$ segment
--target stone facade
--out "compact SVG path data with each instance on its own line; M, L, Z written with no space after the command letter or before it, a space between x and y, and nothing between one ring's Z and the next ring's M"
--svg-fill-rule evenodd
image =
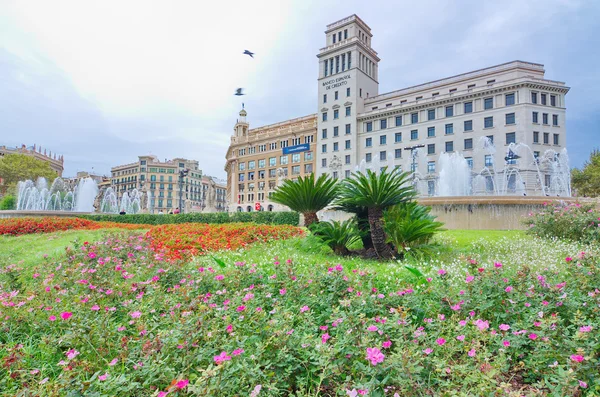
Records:
M57 174L61 178L64 170L64 159L62 155L57 156L57 154L46 150L45 148L42 152L42 147L38 147L34 144L32 147L27 147L23 144L21 147L17 147L13 148L5 146L0 146L0 156L11 154L23 154L27 155L32 156L37 159L47 162L50 166Z

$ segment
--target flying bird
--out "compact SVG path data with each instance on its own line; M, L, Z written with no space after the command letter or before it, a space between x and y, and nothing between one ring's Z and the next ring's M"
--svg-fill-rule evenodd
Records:
M244 50L244 54L243 52L244 55L248 55L253 58L254 53L252 53L252 52L248 50Z
M243 88L237 88L234 95L239 96L246 95L243 92Z

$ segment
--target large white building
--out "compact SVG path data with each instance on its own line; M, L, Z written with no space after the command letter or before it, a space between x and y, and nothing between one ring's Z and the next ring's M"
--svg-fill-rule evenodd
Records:
M568 194L568 169L565 162L566 131L565 126L566 117L565 96L570 89L562 82L545 79L543 65L529 62L514 61L386 93L379 94L378 53L371 47L372 35L370 27L357 16L353 15L326 26L324 47L319 50L318 96L315 171L319 174L327 173L337 178L346 178L357 169L389 167L400 167L406 171L413 171L414 181L422 195L502 194L559 195ZM274 153L282 152L283 147L270 145L268 149Z

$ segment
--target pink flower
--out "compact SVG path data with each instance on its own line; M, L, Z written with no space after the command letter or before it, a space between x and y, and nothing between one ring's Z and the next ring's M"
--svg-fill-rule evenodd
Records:
M502 342L505 347L509 347L510 345L510 341L506 340L502 340L504 341Z
M331 338L329 334L327 333L326 333L321 336L322 341L322 345L323 344L327 343L327 340Z
M427 355L431 354L433 351L434 350L430 348L426 348L428 349L423 350L423 353Z
M242 349L237 349L232 352L233 357L234 356L237 356L242 354L243 352L244 354L244 350Z
M501 324L499 327L500 330L504 331L508 331L511 327L507 324Z
M441 346L445 344L446 342L447 341L443 338L438 338L436 341L437 344Z
M166 397L168 394L168 392L161 391L157 396L158 397Z
M569 263L574 260L573 259L572 257L566 257L565 260L568 264Z
M103 375L98 376L98 379L101 381L105 381L107 379L108 375L108 373L106 373Z
M303 313L311 309L309 307L305 305L306 306L301 307L300 312Z
M467 282L465 283L469 283L474 280L475 277L470 275L468 276L467 276L465 281Z
M49 319L50 321L54 321L56 320L56 316L52 315L50 317L49 315Z
M532 333L530 335L529 333L529 338L532 340L536 340L538 336L536 335L538 334Z
M241 312L245 310L247 308L243 305L239 306L236 309L237 312Z
M117 364L118 362L118 358L113 359L111 362L110 361L108 365L111 366L113 366Z
M280 294L281 295L285 295L287 291L286 290L284 287L282 290L281 288L279 292Z
M494 265L496 268L501 268L503 266L502 263L498 262L495 262Z
M91 260L92 259L96 258L96 254L94 252L90 252L89 254L88 252L88 256Z
M580 332L584 333L591 332L592 330L592 326L581 326L579 329Z
M475 325L481 330L483 331L489 328L489 323L490 322L479 319L475 321Z
M101 308L97 305L95 305L91 307L91 310L93 311L97 311Z
M513 288L512 286L508 286L505 288L505 292L509 293L510 292L514 289Z
M233 330L233 328L231 324L226 327L226 332L231 333Z
M140 317L142 313L138 311L134 311L136 312L132 312L131 315L132 318L138 318Z
M476 351L473 347L473 349L469 350L468 355L470 357L474 357L476 355Z
M465 337L465 335L460 335L455 338L460 341L464 341Z
M386 348L390 348L392 344L392 342L388 340L389 341L385 341L382 343L382 347L388 349Z
M376 332L378 329L378 327L374 325L370 326L366 329L371 332Z
M326 331L328 330L328 326L326 325L322 325L324 326L320 326L319 329L322 331Z
M580 380L578 381L581 388L587 388L588 384L587 386L587 383Z
M74 349L70 349L70 350L66 352L66 355L69 360L73 359L74 358L81 353Z
M189 380L185 379L183 380L179 380L175 385L178 389L182 389L186 387L189 383Z
M72 312L63 312L61 313L61 317L63 320L67 320L72 317Z
M226 361L230 361L231 359L231 357L227 355L227 354L224 350L220 355L214 356L214 360L217 365L218 365Z
M213 278L218 281L219 281L224 279L224 275L218 275Z
M383 361L385 357L381 351L377 348L373 347L375 348L367 348L367 354L366 359L370 361L372 365L376 365L379 363L383 362Z
M439 269L438 272L439 275L442 276L448 273L447 272L447 271L443 269Z
M582 362L584 359L584 357L580 355L571 355L570 358L573 361L578 362Z

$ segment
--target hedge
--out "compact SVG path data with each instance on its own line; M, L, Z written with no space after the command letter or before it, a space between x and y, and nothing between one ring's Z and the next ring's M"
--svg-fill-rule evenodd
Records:
M78 215L78 217L95 221L106 221L119 223L138 224L149 224L153 225L164 224L191 223L198 223L219 224L235 222L277 225L288 225L299 226L299 213L295 212L270 212L262 211L260 212L237 212L229 214L225 212L209 213L166 214L128 214L124 215L112 214L82 215Z

